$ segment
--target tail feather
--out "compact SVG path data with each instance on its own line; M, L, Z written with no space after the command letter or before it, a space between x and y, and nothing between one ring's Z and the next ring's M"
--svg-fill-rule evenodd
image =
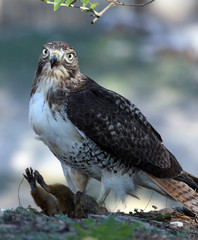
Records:
M193 180L197 185L198 187L198 178L195 176L191 174L186 171L183 172L188 175L192 180L193 178ZM198 191L198 188L197 189Z
M178 176L173 179L180 181L181 181L185 183L194 190L197 191L198 191L198 178L189 173L185 171L182 171Z
M198 214L198 193L188 186L186 183L169 178L165 179L159 178L154 177L153 175L149 175L154 182L158 185L173 198L191 211L196 215L197 218Z

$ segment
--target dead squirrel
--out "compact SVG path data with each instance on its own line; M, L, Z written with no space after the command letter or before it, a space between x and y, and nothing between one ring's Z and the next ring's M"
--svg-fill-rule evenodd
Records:
M100 207L97 203L94 198L79 191L75 194L66 186L62 184L56 183L58 184L47 185L43 178L37 170L33 172L32 168L26 168L24 176L30 184L31 190L31 194L36 204L42 209L43 213L47 214L47 215L51 216L57 213L68 214L68 216L80 217L80 218L89 216L87 214L104 214L108 212L105 207ZM36 182L42 186L37 186Z
M58 184L47 185L44 180L43 178L38 171L34 171L34 174L32 168L28 169L27 167L26 169L26 174L27 175L23 174L29 183L31 188L31 194L36 204L41 208L44 213L50 216L55 215L53 214L61 213L70 215L74 210L74 195L72 191L66 186L62 184ZM41 187L36 184L36 180L41 186Z

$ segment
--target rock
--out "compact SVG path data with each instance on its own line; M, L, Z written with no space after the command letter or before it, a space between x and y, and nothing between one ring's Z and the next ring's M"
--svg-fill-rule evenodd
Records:
M170 226L171 225L174 227L183 227L184 223L183 225L183 222L176 221L174 222L170 222Z

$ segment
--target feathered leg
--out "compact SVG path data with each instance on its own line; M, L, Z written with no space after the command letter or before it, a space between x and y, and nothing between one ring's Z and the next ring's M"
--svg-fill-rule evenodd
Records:
M71 192L75 193L79 191L82 192L86 192L87 186L89 181L89 177L88 176L83 174L76 170L68 166L63 163L62 162L62 167L66 180L68 187L73 191Z

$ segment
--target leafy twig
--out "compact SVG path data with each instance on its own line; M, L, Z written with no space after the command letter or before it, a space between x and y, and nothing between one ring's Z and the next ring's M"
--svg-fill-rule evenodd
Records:
M92 11L92 9L87 7L81 6L77 6L73 4L71 4L68 6L66 4L62 3L62 4L59 5L62 6L71 7L74 8L78 8L82 10L88 11ZM53 2L46 0L40 0L48 4L50 4L54 5L54 2ZM97 15L98 13L94 10L93 9L94 14L96 12Z
M40 0L48 4L50 4L54 5L54 9L55 11L61 6L71 7L74 8L78 8L82 10L84 10L88 12L92 12L94 17L95 17L92 21L91 23L93 24L107 11L111 8L115 6L125 6L138 7L142 7L147 5L155 1L156 0L149 0L149 1L145 3L135 4L128 4L121 2L118 0L104 0L110 3L104 8L104 9L99 12L93 9L96 7L97 3L93 4L92 4L88 1L90 0L86 1L86 4L82 3L84 4L81 6L74 5L73 3L77 1L78 0L69 1L66 0L66 3L62 3L65 1L63 0L58 1L58 4L55 5L55 0L54 1L46 0ZM87 7L88 2L90 5L90 7ZM81 0L81 2L83 2L85 1Z

